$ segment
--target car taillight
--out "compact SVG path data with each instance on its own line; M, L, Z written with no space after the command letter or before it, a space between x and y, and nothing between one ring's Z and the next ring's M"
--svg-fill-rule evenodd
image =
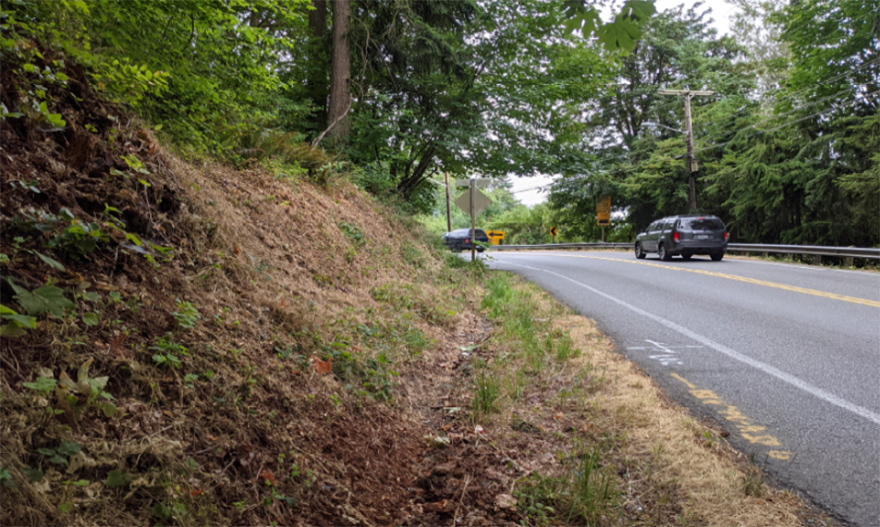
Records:
M727 241L729 237L729 233L725 231L724 236L725 241Z
M469 244L470 242L469 238L466 238L465 240L465 244Z
M673 231L672 237L674 242L679 242L680 240L680 233L676 231L674 233Z

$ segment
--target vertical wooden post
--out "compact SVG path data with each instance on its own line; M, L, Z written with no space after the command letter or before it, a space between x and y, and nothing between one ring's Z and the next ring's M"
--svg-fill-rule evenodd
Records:
M450 196L449 181L448 172L445 172L446 196L446 201L447 223L447 232L452 232L451 225L451 213Z
M475 236L475 220L474 207L476 183L475 179L471 177L469 189L470 197L470 202L469 206L471 219L471 250L472 262L474 262L476 253L475 244L476 243Z

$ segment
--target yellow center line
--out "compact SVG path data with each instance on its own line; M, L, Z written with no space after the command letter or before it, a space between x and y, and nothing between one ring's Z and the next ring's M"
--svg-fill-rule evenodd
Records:
M647 262L628 260L594 256L588 256L564 254L555 253L556 256L604 260L623 263L642 265L678 271L688 272L721 278L789 291L858 304L880 308L880 302L870 300L861 298L842 295L806 288L772 282L723 273L694 269L690 269L666 265Z

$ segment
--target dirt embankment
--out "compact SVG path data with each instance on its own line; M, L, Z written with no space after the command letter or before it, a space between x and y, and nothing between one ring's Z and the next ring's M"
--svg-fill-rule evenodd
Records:
M0 421L1 525L475 525L582 523L609 525L797 525L812 513L789 494L742 484L752 468L738 466L716 431L711 449L704 428L661 400L652 382L619 358L590 323L544 298L533 304L497 304L532 332L521 332L482 304L484 273L451 266L403 220L342 180L325 188L260 169L239 170L211 162L185 162L162 147L148 129L93 94L80 70L67 65L68 86L48 89L67 123L63 130L48 129L28 115L0 120L2 279L3 326ZM596 473L609 481L608 500L587 511L575 487L595 488L578 463L594 452ZM6 108L16 108L16 80L8 64L1 73Z

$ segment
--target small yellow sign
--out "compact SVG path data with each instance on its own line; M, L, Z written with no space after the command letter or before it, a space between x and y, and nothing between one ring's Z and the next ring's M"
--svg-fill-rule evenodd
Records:
M555 237L557 234L557 228L555 227L551 227L549 232L551 236Z
M494 245L499 245L504 238L504 231L499 231L493 230L491 231L487 231L487 235L490 241Z
M603 226L610 224L611 200L611 196L606 196L598 199L596 208L597 212L597 221L598 225Z

